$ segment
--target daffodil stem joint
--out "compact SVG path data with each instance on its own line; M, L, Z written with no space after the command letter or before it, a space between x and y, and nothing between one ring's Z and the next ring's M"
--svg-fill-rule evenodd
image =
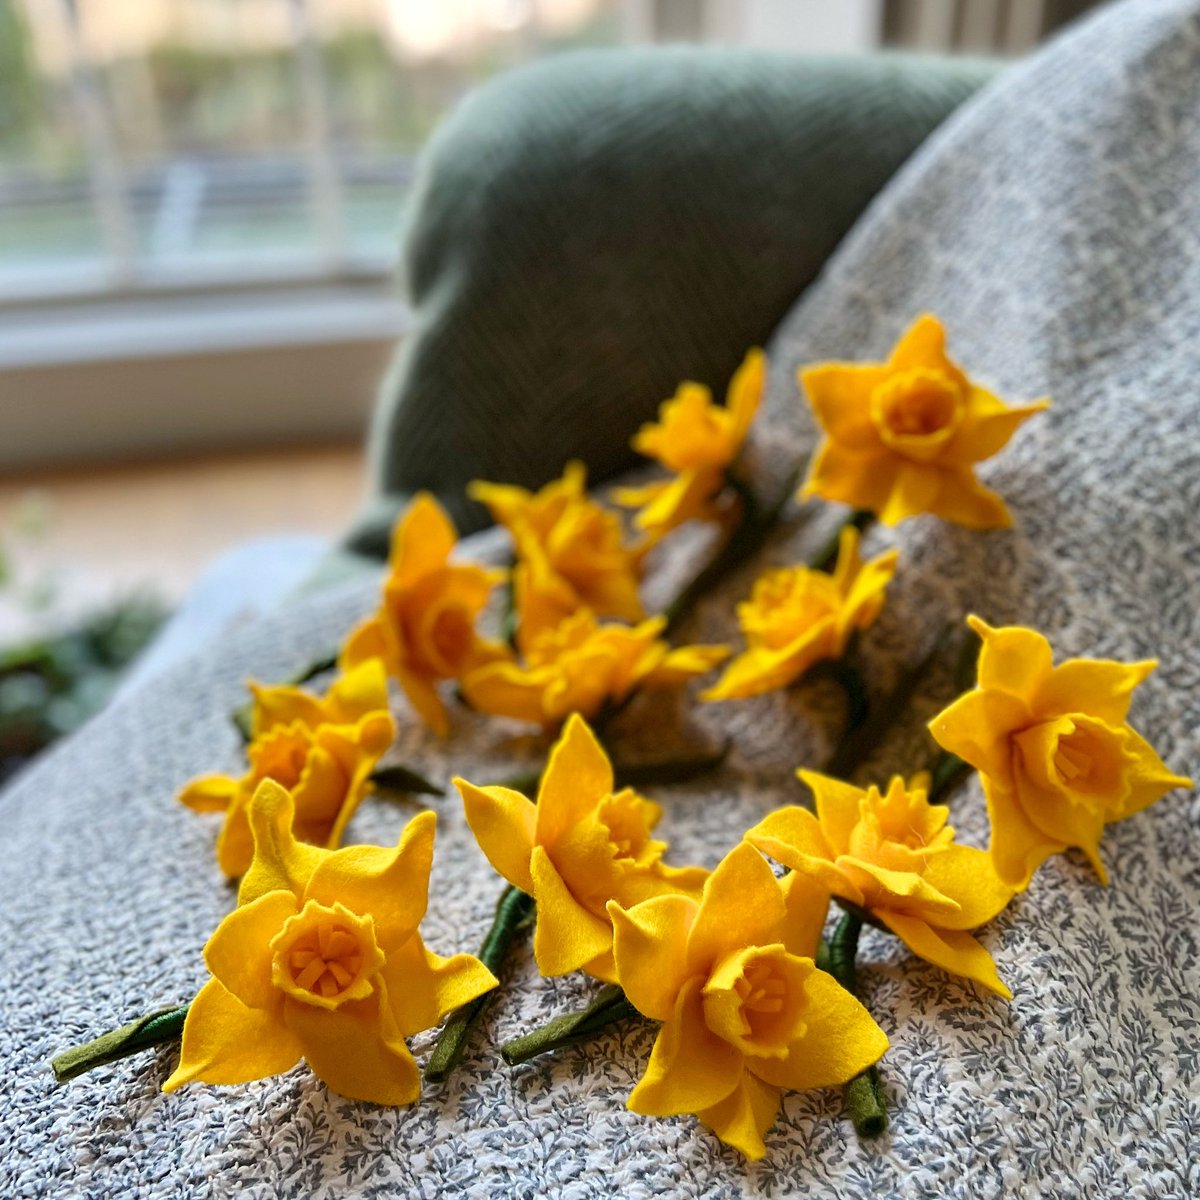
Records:
M500 897L492 925L482 945L478 958L497 977L509 950L521 932L528 928L528 921L534 910L533 897L510 885ZM424 1072L427 1082L440 1082L447 1078L462 1057L475 1026L480 1018L489 999L496 994L494 989L454 1011L447 1020L439 1036Z
M501 1047L501 1055L510 1066L522 1064L542 1054L586 1041L614 1022L640 1015L618 985L610 984L604 986L589 1005L577 1012L566 1014L527 1034L509 1041Z
M884 1133L888 1124L886 1099L876 1067L872 1066L846 1084L844 1091L846 1111L860 1137L874 1137ZM845 913L841 918L829 943L828 954L829 971L841 986L853 995L857 982L855 961L862 922L855 914Z
M53 1059L51 1064L56 1080L60 1084L98 1067L160 1044L179 1039L189 1007L185 1005L154 1012L62 1053Z

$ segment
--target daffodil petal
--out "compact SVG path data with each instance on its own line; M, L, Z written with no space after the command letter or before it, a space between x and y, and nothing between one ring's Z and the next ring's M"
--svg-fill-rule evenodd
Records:
M238 780L228 776L214 774L199 777L189 782L179 794L179 801L196 812L223 812L228 809L239 789L240 785Z
M1050 407L1049 400L1043 399L1021 406L1007 406L990 392L978 387L970 387L966 417L941 454L944 460L967 465L990 458L1006 445L1020 426L1032 416Z
M254 841L254 857L242 880L238 895L239 904L247 904L271 891L289 890L298 898L302 896L308 880L325 853L317 848L297 842L293 832L294 804L290 792L272 780L266 779L259 784L249 805L248 818Z
M999 879L1019 892L1026 889L1035 871L1049 857L1066 849L1066 845L1049 837L1028 819L1013 792L984 777L983 781L991 829L989 851Z
M912 463L902 459L897 467L893 482L885 502L878 510L878 518L883 525L894 526L911 516L929 512L940 492L942 485L942 473L937 468Z
M1014 890L999 878L990 855L982 850L960 845L952 845L929 858L923 872L924 880L942 894L958 902L960 909L957 913L941 915L937 919L940 927L952 930L972 930L990 921L1009 904Z
M781 1059L752 1056L746 1059L747 1070L768 1083L794 1090L834 1086L848 1081L879 1060L888 1048L888 1038L862 1004L825 972L813 968L805 979L804 1035L789 1044L787 1056Z
M595 958L611 950L613 933L611 925L583 907L573 896L544 849L541 845L535 847L531 856L531 871L537 908L537 920L534 937L534 952L540 973L546 976L565 974L578 969Z
M395 675L411 705L423 722L437 734L443 737L449 735L450 725L448 712L440 696L435 682L428 677L408 668L402 666L394 669Z
M469 704L479 711L537 725L543 724L546 716L543 705L544 688L540 686L535 675L510 662L497 662L482 667L466 676L463 681L463 692Z
M344 670L350 670L369 661L379 659L387 663L389 658L389 648L382 622L378 616L372 616L365 619L353 628L342 645L338 658L338 666Z
M163 1092L172 1092L187 1083L195 1080L218 1085L238 1084L286 1072L298 1063L302 1055L298 1040L282 1022L280 1012L247 1007L215 979L210 978L190 1004L183 1031L179 1065L163 1085Z
M398 522L392 539L390 561L392 576L400 585L406 588L445 565L457 541L457 532L445 511L430 493L423 491L415 495Z
M542 846L550 846L592 809L598 799L612 792L614 780L611 765L603 749L585 720L574 713L568 720L561 735L552 750L540 784L536 809L536 841Z
M825 499L879 512L889 500L898 471L897 461L888 453L861 454L829 439L821 445L814 457L801 493L802 497L819 496Z
M675 649L666 654L660 665L643 677L642 686L650 688L674 686L698 675L705 674L726 659L730 653L729 647L722 645L690 645Z
M1009 734L1030 724L1031 716L1027 703L1018 696L991 690L976 689L962 695L928 723L929 731L940 746L961 758L979 771L983 776L1007 783L1012 775Z
M1133 690L1148 677L1159 664L1154 660L1131 663L1076 658L1068 660L1039 674L1032 700L1036 711L1047 714L1084 713L1115 726L1125 723Z
M706 881L687 943L687 960L689 972L706 969L727 950L747 946L769 944L772 933L787 914L786 906L772 870L760 852L750 843L742 842L725 856Z
M309 727L314 728L327 718L321 704L314 696L292 686L264 686L252 681L247 684L253 696L252 735L256 738L273 727L298 721Z
M671 1018L664 1023L655 1042L645 1073L626 1101L630 1111L649 1116L668 1116L696 1112L713 1107L732 1093L743 1075L743 1057L741 1052L711 1031L705 1022L701 990L704 980L693 976L680 992Z
M986 949L972 936L965 932L933 927L922 919L888 911L877 913L880 920L899 937L914 954L949 972L972 980L1005 999L1012 999L1012 993L999 978L994 961Z
M401 943L416 929L425 913L437 818L433 811L424 811L407 823L395 847L356 845L327 854L315 867L304 890L304 901L313 900L328 906L340 903L355 912L372 914L376 939L384 950Z
M902 335L893 348L887 363L890 372L907 371L917 368L930 368L948 376L962 388L969 386L966 377L946 354L945 349L946 336L944 327L939 319L930 312L920 315Z
M796 774L812 791L816 813L815 821L805 821L794 814L792 809L780 810L788 814L789 827L779 823L777 836L783 836L785 827L803 836L806 829L809 833L812 848L805 852L815 855L831 856L844 851L848 845L852 831L859 821L863 790L841 780L813 771L801 769ZM819 837L811 837L814 826ZM804 848L797 842L797 849Z
M880 438L871 419L869 402L870 394L886 374L886 368L878 364L856 364L832 362L802 370L799 374L799 382L821 427L836 442L853 451L865 454L881 449Z
M934 496L923 510L944 520L975 529L1007 528L1013 524L1012 516L1001 497L978 480L969 467L939 469L937 476L938 488Z
M857 903L862 903L862 893L833 865L834 853L825 838L817 818L809 811L798 806L790 806L774 811L744 834L744 839L775 860L792 869L803 873L829 891Z
M613 951L618 979L631 1003L646 1016L659 1021L670 1020L678 997L687 979L687 936L699 909L696 902L684 896L661 896L623 910L616 902L609 902L608 912L613 928Z
M958 917L961 909L957 902L941 893L921 875L913 871L893 870L862 858L851 855L838 857L837 864L855 872L868 875L877 882L889 898L898 900L907 905L918 906L923 913L937 914L939 921L943 916Z
M381 658L377 656L370 658L351 669L344 671L332 684L324 700L324 706L332 719L340 723L353 724L369 713L387 709L388 701L386 670Z
M529 865L536 835L536 809L533 803L520 793L500 786L478 787L461 778L455 778L454 783L462 797L467 822L477 842L496 871L515 886L532 895L533 883Z
M252 862L254 851L254 841L248 818L247 800L244 793L239 793L228 810L216 843L216 855L218 864L223 873L231 880L243 876Z
M743 1075L734 1091L718 1104L697 1113L699 1120L726 1144L731 1146L753 1161L761 1159L767 1153L763 1138L774 1123L779 1109L780 1094L778 1088L766 1083L747 1071Z
M406 1038L432 1028L448 1013L495 988L498 982L492 973L475 957L464 953L444 958L429 950L417 932L399 947L388 952L387 960L381 971L392 1016L400 1033Z
M1129 772L1129 794L1116 810L1105 815L1109 821L1121 820L1141 811L1168 791L1177 788L1192 788L1194 784L1191 778L1173 773L1144 738L1130 727L1126 726L1126 749L1135 756L1135 761Z
M216 980L242 1003L251 1008L270 1009L277 1001L277 992L272 981L272 955L270 943L288 919L300 911L297 899L289 889L268 893L249 903L238 907L222 920L204 948L205 963Z
M816 956L829 906L830 892L825 886L801 872L791 871L778 882L785 901L786 915L776 935L788 952L798 957L812 958Z
M331 1091L348 1098L386 1106L401 1106L413 1103L420 1095L420 1074L414 1059L396 1030L394 1036L385 1036L382 1012L386 1003L386 996L359 1001L347 1002L331 1010L290 998L284 1001L284 1020L299 1044L303 1056L314 1073Z
M726 406L733 419L731 435L734 451L740 448L758 411L765 390L767 363L766 355L761 348L754 347L747 352L741 364L733 376L727 389Z

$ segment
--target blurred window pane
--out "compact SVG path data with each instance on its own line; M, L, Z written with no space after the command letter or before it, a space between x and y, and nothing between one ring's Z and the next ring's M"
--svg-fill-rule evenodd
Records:
M39 279L49 288L107 281L110 286L268 275L275 271L385 270L394 254L401 202L419 149L434 125L470 87L501 70L568 46L613 44L620 39L624 0L0 0L0 294Z

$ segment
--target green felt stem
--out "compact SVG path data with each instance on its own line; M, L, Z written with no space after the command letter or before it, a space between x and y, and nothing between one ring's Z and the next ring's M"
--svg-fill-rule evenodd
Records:
M312 661L292 676L282 681L280 686L298 687L337 666L337 654ZM234 710L230 719L246 743L252 740L253 718L253 701L248 701Z
M510 885L501 895L492 925L484 940L478 957L493 974L499 976L502 965L511 947L522 932L529 927L534 911L534 901L529 895ZM430 1082L440 1082L446 1079L460 1060L493 991L485 994L454 1011L447 1020L438 1038L424 1072L425 1079Z
M931 782L927 797L929 804L941 803L951 795L973 770L970 764L948 751L944 751L939 756L931 770Z
M943 648L945 638L939 638L929 652L909 671L902 675L890 693L871 708L865 719L843 736L823 772L839 779L848 779L856 768L870 756L896 720L905 710L914 693Z
M842 532L852 528L862 532L875 520L874 513L868 510L854 510L850 516L830 537L817 553L808 562L810 569L828 572L836 565Z
M888 1124L886 1099L876 1066L873 1065L846 1084L844 1090L846 1111L860 1137L874 1137L884 1133ZM829 971L842 987L854 995L857 982L855 960L862 923L859 917L851 913L845 913L839 921L828 947Z
M523 1036L510 1040L501 1047L501 1055L510 1066L518 1065L540 1055L588 1040L613 1023L640 1015L618 985L610 984L603 987L591 1003L581 1010L561 1016Z
M51 1065L57 1082L61 1084L104 1064L110 1063L156 1045L179 1039L189 1007L184 1005L151 1013L88 1042L61 1053L52 1060Z
M864 679L861 672L849 657L844 656L827 664L829 672L843 690L847 703L847 710L844 737L848 735L862 726L869 715L869 698Z
M409 768L401 764L379 768L370 775L370 781L379 791L395 793L407 796L417 795L444 796L445 790Z

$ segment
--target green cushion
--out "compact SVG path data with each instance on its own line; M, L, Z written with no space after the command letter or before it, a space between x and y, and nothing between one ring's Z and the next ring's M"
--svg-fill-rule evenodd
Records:
M407 224L402 269L416 320L382 389L371 442L371 501L346 541L353 550L382 555L397 510L417 488L436 492L465 531L485 525L488 516L462 494L467 481L479 477L534 486L556 475L569 458L582 458L599 480L632 463L628 437L686 377L722 388L747 348L763 342L869 201L927 134L998 69L987 63L882 56L834 60L696 47L569 54L503 77L472 94L433 138L422 161Z

